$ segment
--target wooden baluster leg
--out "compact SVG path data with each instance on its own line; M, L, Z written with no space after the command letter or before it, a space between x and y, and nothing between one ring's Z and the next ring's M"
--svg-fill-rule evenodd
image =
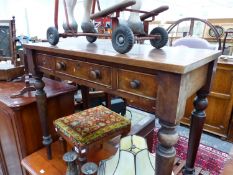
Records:
M207 96L208 94L203 91L198 91L197 94L196 98L195 98L193 103L194 105L194 109L191 116L191 124L189 136L188 148L187 155L187 159L184 171L183 172L184 174L189 175L194 175L195 173L194 165L198 149L202 132L206 115L204 110L205 110L208 104Z
M106 103L106 107L110 109L111 107L111 100L112 96L110 94L106 93L105 92L105 97L106 101L105 99Z
M178 140L178 134L176 130L176 125L174 124L167 123L161 120L159 120L161 127L158 132L158 137L159 143L157 147L156 156L156 175L171 175L176 154L176 151L174 147Z
M62 137L60 135L59 140L61 147L61 149L64 155L67 151L67 144L66 140Z
M42 127L43 141L43 145L47 147L47 157L49 160L52 159L51 147L52 139L50 133L49 135L49 131L47 119L47 99L46 94L44 90L45 83L42 80L43 74L40 74L35 77L35 81L34 85L36 90L35 97L36 95L37 107L40 119L41 127Z
M89 107L89 87L82 85L80 86L82 97L83 105L83 109L88 109Z

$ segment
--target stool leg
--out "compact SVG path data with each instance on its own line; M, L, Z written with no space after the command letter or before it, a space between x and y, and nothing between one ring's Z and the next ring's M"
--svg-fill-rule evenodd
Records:
M87 147L83 148L85 147L79 148L75 147L74 149L75 149L77 153L78 150L78 160L80 167L86 163L87 161L88 150ZM85 152L81 151L85 149Z
M60 146L61 144L61 149L63 152L64 153L68 152L67 151L67 143L65 139L62 139L64 138L60 136L59 138Z

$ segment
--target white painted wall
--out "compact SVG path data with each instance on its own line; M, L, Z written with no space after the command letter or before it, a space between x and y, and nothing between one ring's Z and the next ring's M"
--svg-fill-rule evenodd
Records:
M16 18L16 24L17 36L21 34L31 36L37 36L40 38L45 38L47 28L54 25L53 18L54 20L54 0L0 0L0 19L10 19L14 15ZM170 9L167 11L160 14L156 19L164 21L169 20L176 20L185 17L213 18L233 18L233 0L173 0L143 0L142 10L152 10L157 7L163 5L169 5ZM75 11L75 17L78 23L81 24L81 22L83 11L82 0L78 0ZM64 13L63 7L62 0L60 0L59 19L59 28L62 33L62 24ZM100 0L102 8L109 6L119 0ZM127 18L128 14L127 13L120 15L124 18ZM79 29L80 31L80 24Z

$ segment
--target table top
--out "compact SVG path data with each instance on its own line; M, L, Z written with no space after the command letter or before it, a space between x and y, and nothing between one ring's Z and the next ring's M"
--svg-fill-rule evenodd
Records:
M40 43L36 43L24 44L24 48L29 49L57 54L64 54L69 56L73 56L85 58L91 60L103 61L107 62L120 64L139 67L176 73L181 74L185 74L214 60L220 55L220 51L215 50L201 49L194 49L183 46L177 47L168 47L166 46L160 49L154 49L151 45L145 44L135 44L132 50L126 54L120 54L115 51L112 47L111 40L107 39L99 39L94 43L90 44L83 36L78 38L70 38L60 39L60 42L55 46L51 46L48 42Z
M19 93L25 86L25 82L0 82L0 102L4 103L6 105L11 108L17 108L22 107L31 103L36 102L35 93L35 91L26 93L22 96L17 98L11 98L11 95ZM77 89L75 86L66 84L67 83L63 83L53 80L51 80L47 78L43 78L43 80L45 83L45 91L47 94L47 96L48 98L56 96L67 93L76 91Z

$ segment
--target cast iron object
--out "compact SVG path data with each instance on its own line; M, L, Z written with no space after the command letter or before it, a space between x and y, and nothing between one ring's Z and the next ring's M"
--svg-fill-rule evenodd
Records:
M73 151L72 151L65 153L63 157L63 159L67 164L67 166L66 175L80 175L80 173L78 169L78 167L76 163L76 161L78 157L77 153Z

